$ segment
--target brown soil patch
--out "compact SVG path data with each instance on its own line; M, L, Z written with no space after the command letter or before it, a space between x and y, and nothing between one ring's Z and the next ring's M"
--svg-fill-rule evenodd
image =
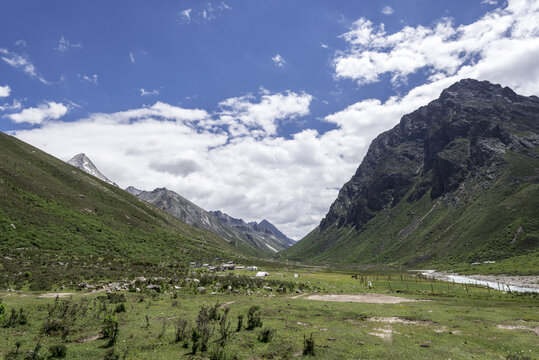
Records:
M368 293L370 294L344 295L311 295L304 298L310 300L322 301L345 302L370 303L385 304L395 304L405 302L425 301L424 300L420 300L404 298L380 294Z
M527 330L532 332L536 335L539 336L539 326L532 327L521 325L497 325L497 328L509 330Z

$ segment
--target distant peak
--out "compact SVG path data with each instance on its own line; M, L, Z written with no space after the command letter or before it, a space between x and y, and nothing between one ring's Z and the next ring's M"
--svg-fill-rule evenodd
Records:
M66 162L76 167L95 177L112 185L117 186L117 184L110 180L98 170L91 160L87 157L85 153L79 153Z

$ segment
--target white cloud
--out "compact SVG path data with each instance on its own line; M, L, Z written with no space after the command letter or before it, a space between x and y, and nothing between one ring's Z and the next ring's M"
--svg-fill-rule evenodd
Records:
M381 132L395 126L402 116L438 97L442 89L463 78L469 77L501 83L527 95L539 93L539 46L537 24L537 2L511 0L507 8L489 13L472 24L460 27L450 26L446 30L455 34L433 45L431 34L441 34L438 25L404 29L394 34L377 36L378 29L353 37L353 41L395 41L388 50L393 49L400 40L412 42L412 50L431 48L439 55L436 61L429 60L425 66L428 82L385 100L365 99L325 117L325 121L335 125L335 129L320 134L315 129L306 129L288 137L279 136L279 127L284 121L308 115L312 96L298 92L271 93L262 88L257 96L249 95L223 100L215 112L198 109L183 109L160 101L151 106L109 114L94 114L87 118L72 122L48 121L38 128L13 133L19 138L65 160L80 152L88 153L104 174L124 187L131 185L144 189L167 186L208 210L219 209L248 221L267 218L286 234L296 238L302 237L316 226L327 212L342 186L354 173L373 139ZM441 49L455 42L459 45L477 42L485 44L484 48L462 64L457 61L454 72L439 71L453 62L452 51ZM357 47L350 39L347 55ZM395 62L394 55L389 51L388 61ZM393 73L391 69L377 75Z
M481 3L482 4L493 5L497 5L498 3L498 1L496 0L482 0Z
M273 58L272 56L272 60L276 66L281 67L282 67L286 64L286 60L279 54L276 54Z
M51 102L46 102L41 104L36 108L30 108L24 109L20 112L7 115L13 122L18 123L40 124L46 120L53 120L58 119L65 115L68 111L68 107L61 103Z
M13 67L21 69L28 75L39 80L41 82L45 84L51 84L41 76L37 71L34 65L30 61L27 57L19 55L8 50L4 48L0 48L0 57L4 62Z
M180 22L185 23L190 23L191 21L191 16L192 10L190 7L189 9L185 9L180 11Z
M82 81L89 83L97 84L98 82L98 76L97 74L89 75L78 74L77 77Z
M390 6L384 6L381 11L383 15L388 15L388 16L393 14L394 13L394 9Z
M3 86L0 86L0 97L9 97L11 92L11 88L7 85Z
M130 60L131 63L135 63L135 58L133 52L129 52L129 56Z
M2 105L0 105L0 111L12 111L20 109L22 106L21 102L19 100L15 99L13 99L11 104L9 103L5 103Z
M223 2L208 2L202 7L190 8L181 10L178 15L179 15L179 22L182 24L199 23L197 24L209 22L214 20L221 15L224 11L228 10L232 10L232 7Z
M24 40L20 39L15 42L15 45L21 47L27 47L27 42Z
M327 49L329 46L327 44L323 43L321 45L322 48Z
M293 119L299 116L304 116L308 114L312 96L304 93L299 94L292 92L288 92L284 94L271 94L263 88L260 102L254 103L251 101L254 97L251 95L233 98L228 99L219 103L221 110L218 124L227 126L229 133L233 136L251 135L257 137L262 136L275 135L277 130L278 120Z
M82 44L78 43L73 43L71 42L62 35L60 39L59 40L58 46L54 49L62 53L68 52L67 51L71 48L82 48Z
M140 88L140 96L146 96L159 95L159 93L160 93L158 89L150 90L145 90L144 88Z
M498 63L505 60L488 56L503 44L511 49L515 46L522 50L529 51L535 48L539 30L536 20L539 15L539 0L512 0L506 8L493 10L472 24L455 26L451 19L442 19L432 26L405 27L397 33L387 34L383 24L376 26L369 20L361 18L354 23L350 31L341 36L351 45L348 50L339 54L334 61L336 77L354 79L359 85L381 81L381 74L389 74L395 83L406 80L407 76L422 71L428 72L432 79L456 75L463 69L491 61ZM507 57L511 57L511 53L507 52Z

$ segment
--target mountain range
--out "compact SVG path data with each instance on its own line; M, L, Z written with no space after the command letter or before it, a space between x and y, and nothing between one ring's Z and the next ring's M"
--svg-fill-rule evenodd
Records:
M236 219L219 211L208 212L175 192L165 188L157 188L152 191L143 191L129 185L125 190L131 194L165 211L186 223L192 226L210 231L241 248L241 252L264 257L274 254L289 247L295 243L280 231L275 226L265 219L259 223L255 222L246 223L241 219ZM85 154L78 154L67 162L92 175L110 184L117 185L102 174Z
M483 81L466 79L458 82L443 91L438 99L403 117L394 128L379 135L371 144L365 157L354 175L340 190L338 196L317 228L296 244L282 253L283 258L312 262L339 263L371 263L398 264L413 267L429 264L493 261L519 257L526 262L537 263L539 242L539 98L535 96L520 96L509 88Z

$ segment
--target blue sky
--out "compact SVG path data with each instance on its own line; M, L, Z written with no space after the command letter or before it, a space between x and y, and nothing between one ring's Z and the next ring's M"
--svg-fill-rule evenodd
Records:
M6 1L0 5L0 131L8 132L64 160L84 151L105 175L125 187L131 184L144 189L167 186L209 210L219 209L247 220L269 219L289 235L299 239L318 224L342 185L356 170L373 137L397 124L400 116L437 97L442 88L464 77L475 77L505 84L524 94L537 94L538 0L495 1L491 0L434 1L430 0L376 1L251 0L247 1ZM500 59L503 50L511 55Z

